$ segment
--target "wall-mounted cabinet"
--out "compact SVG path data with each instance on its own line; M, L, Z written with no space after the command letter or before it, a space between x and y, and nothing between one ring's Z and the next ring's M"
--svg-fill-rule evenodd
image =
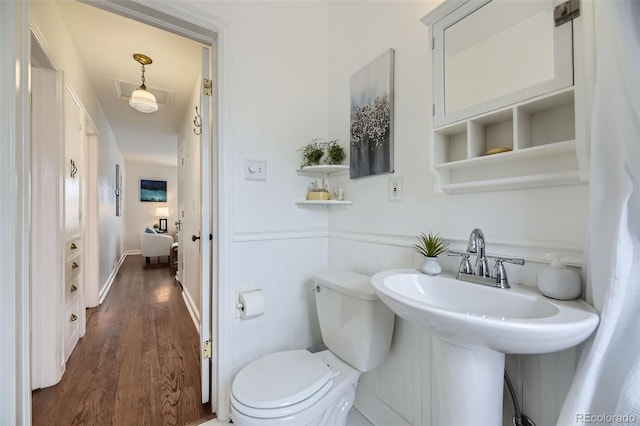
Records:
M580 183L579 166L576 155L574 104L573 88L558 93L549 95L475 117L435 130L432 150L433 168L441 188L444 192L460 192L483 189L487 190Z
M64 225L66 237L62 250L65 254L65 279L63 321L65 325L63 330L65 360L67 360L77 344L80 337L85 334L85 308L83 299L84 287L83 272L84 264L82 255L84 242L82 238L82 198L83 194L82 181L85 171L83 160L83 114L81 104L70 88L66 87L64 94L65 173L64 178L64 204L65 218Z
M437 190L445 192L464 192L571 184L581 183L587 174L583 143L578 143L576 131L581 110L576 101L577 86L574 82L573 52L579 47L573 36L572 21L556 26L554 20L554 0L543 0L522 6L507 0L494 0L477 2L448 0L424 18L423 22L432 28L433 48L434 127L431 150L431 166L437 180Z
M303 176L321 178L328 178L345 172L349 170L349 165L313 165L311 166L305 166L298 169L296 171L298 175ZM328 199L330 200L299 200L295 202L297 206L304 207L314 206L333 207L339 206L349 208L353 202L344 200Z

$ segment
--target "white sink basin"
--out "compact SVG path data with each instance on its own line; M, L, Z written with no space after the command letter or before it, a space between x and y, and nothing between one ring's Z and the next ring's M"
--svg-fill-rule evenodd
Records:
M432 341L433 361L436 365L432 379L437 390L434 394L438 401L433 405L435 424L502 426L503 376L505 353L531 354L559 351L575 346L585 340L596 328L599 318L595 310L583 301L560 301L546 298L534 289L513 285L508 289L495 288L457 280L447 275L430 276L413 269L382 271L371 278L376 294L398 315L411 322L419 324L436 336Z
M560 301L546 298L535 290L516 285L507 290L461 281L446 275L432 276L410 269L380 272L372 277L372 282L380 298L399 316L409 321L418 323L442 339L465 346L485 348L504 353L516 353L525 354L554 352L572 347L582 342L593 332L599 321L598 316L591 306L581 301Z

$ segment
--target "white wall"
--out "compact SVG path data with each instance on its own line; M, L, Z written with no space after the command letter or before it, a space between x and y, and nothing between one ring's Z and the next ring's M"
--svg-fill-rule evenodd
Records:
M566 253L576 265L581 262L585 235L588 200L587 185L454 195L434 193L434 179L430 172L428 147L432 130L431 107L432 100L429 31L419 20L440 2L331 2L329 8L329 135L349 141L349 77L388 48L395 48L395 175L403 178L402 202L387 202L388 175L349 180L345 177L335 179L333 184L345 187L345 197L353 201L352 209L329 212L329 267L349 269L370 274L386 269L418 266L420 261L409 247L419 232L437 232L452 240L456 248L462 248L471 230L476 227L483 228L487 242L487 250L492 253L527 257L529 264L524 268L509 269L512 282L534 285L538 263L545 251L559 250ZM386 364L376 371L363 376L358 392L357 406L378 425L387 422L432 425L431 408L438 400L429 383L431 367L430 337L421 330L402 320L398 320L392 351ZM539 424L553 424L567 389L575 363L573 350L557 354L524 357L508 357L507 366L520 393L524 392L524 411ZM456 270L457 261L446 260L445 269ZM508 400L504 412L512 413L512 404Z
M125 224L124 245L125 252L140 252L140 233L144 231L146 226L152 227L160 221L155 215L156 207L169 207L168 229L170 234L175 234L176 228L174 224L177 219L177 167L145 162L131 161L126 161L125 165L126 175L123 181L124 191L124 197L123 212ZM167 180L167 202L140 202L140 183L140 179Z
M123 252L123 217L115 217L115 164L124 165L124 160L109 125L97 99L94 89L62 18L55 2L39 1L31 3L31 21L37 32L41 34L57 65L64 73L64 81L71 86L97 128L99 141L98 154L98 179L97 186L98 196L100 265L99 270L99 288L102 290L109 280Z

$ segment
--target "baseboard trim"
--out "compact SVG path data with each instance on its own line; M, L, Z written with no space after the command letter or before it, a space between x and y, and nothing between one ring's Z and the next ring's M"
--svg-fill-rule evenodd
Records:
M141 255L142 253L142 251L140 250L126 250L125 252L125 256L130 255Z
M354 403L354 407L370 422L375 425L411 426L411 424L389 407L373 393L364 388L358 387Z
M106 284L99 293L99 305L103 303L118 273L121 266L129 252L125 252L118 261L114 269L111 273L108 279Z
M195 305L186 287L182 286L182 296L188 311L195 326L199 334L200 332L200 320L199 309Z

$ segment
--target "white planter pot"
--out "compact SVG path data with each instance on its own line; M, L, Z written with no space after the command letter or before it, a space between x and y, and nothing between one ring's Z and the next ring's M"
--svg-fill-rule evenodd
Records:
M438 262L438 258L436 257L427 257L420 270L426 274L431 275L437 275L441 273L442 269Z

